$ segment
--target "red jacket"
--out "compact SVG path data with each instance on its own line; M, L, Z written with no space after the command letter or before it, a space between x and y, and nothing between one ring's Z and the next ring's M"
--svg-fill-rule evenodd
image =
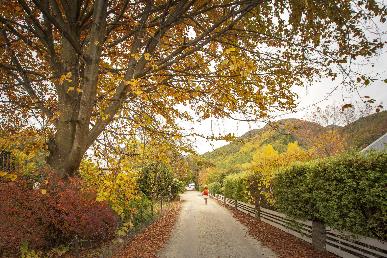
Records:
M205 190L201 193L204 195L209 195L209 193L208 189L203 189Z

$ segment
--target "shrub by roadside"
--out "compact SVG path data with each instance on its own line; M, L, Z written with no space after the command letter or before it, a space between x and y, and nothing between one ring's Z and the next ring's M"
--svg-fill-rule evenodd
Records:
M159 216L155 216L153 221L149 224L142 224L135 232L133 231L128 235L116 238L111 241L107 242L96 248L82 250L77 256L70 253L66 254L66 258L82 257L83 258L106 257L122 258L131 257L139 257L143 258L147 257L156 257L159 250L165 245L169 238L180 211L181 205L180 201L175 201L168 204Z
M374 237L385 240L387 239L385 228L387 221L386 203L387 197L386 187L387 177L387 152L375 153L364 154L355 153L304 163L295 164L282 171L274 181L274 193L277 208L284 213L292 217L301 219L318 220L333 228L366 236Z
M95 194L91 191L82 191L79 180L75 179L64 180L57 177L53 174L49 172L44 172L39 184L35 184L35 188L33 181L26 178L19 178L16 180L10 180L5 177L0 177L0 233L0 256L12 256L20 254L20 247L28 245L29 249L47 250L60 245L80 241L87 241L100 242L113 238L117 227L118 217L105 202L99 202L95 201Z

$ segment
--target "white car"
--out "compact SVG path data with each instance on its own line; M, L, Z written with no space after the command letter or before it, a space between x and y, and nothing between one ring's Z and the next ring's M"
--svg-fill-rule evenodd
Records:
M187 187L186 185L186 189L187 191L191 191L195 190L195 183L190 183Z

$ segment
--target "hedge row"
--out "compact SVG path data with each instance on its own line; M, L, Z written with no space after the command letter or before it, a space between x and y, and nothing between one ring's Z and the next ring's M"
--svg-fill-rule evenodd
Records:
M273 182L273 188L277 209L286 214L295 218L321 221L332 228L357 234L374 237L381 239L387 239L385 228L387 221L387 193L386 189L387 177L387 152L382 153L356 154L348 154L316 161L296 164L282 170Z
M248 187L249 183L249 177L250 173L246 172L242 172L242 173L227 175L223 181L224 190L223 192L227 198L230 198L238 200L244 202L248 202L250 198L250 195Z
M208 185L209 191L213 194L223 194L223 192L222 185L218 182L213 182Z

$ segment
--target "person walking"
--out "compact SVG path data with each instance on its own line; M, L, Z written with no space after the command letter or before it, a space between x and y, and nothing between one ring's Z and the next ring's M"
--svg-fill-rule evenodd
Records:
M209 191L207 186L205 186L203 191L202 194L204 198L205 202L205 205L207 205L207 201L209 197Z

